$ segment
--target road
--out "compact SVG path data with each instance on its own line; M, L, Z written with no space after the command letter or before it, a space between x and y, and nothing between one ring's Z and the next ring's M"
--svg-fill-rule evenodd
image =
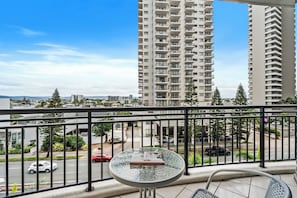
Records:
M92 180L100 179L105 178L110 178L109 169L109 162L99 163L92 163ZM17 162L9 162L9 184L15 184L13 183L21 184L21 161ZM66 184L75 183L76 181L76 160L66 160L66 166L65 170L66 180ZM60 184L64 182L64 163L62 159L58 161L54 161L58 164L58 168L53 173L53 184ZM87 181L88 172L87 163L87 158L83 158L79 159L78 170L79 182ZM28 174L27 170L29 166L32 162L28 161L24 161L24 180L25 184L32 184L36 183L37 179L36 174ZM39 183L46 183L50 182L50 178L51 174L49 173L39 173ZM5 179L5 163L0 163L0 177ZM102 172L102 177L100 176Z

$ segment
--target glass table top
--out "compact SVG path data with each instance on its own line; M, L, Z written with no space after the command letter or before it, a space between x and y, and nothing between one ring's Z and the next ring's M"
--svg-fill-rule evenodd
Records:
M136 187L160 187L168 184L176 180L181 177L184 171L185 167L184 159L178 154L169 150L163 148L151 147L147 147L139 149L133 149L122 152L115 156L114 156L109 165L110 171L113 177L120 182L124 184ZM130 162L136 158L139 159L144 160L146 163L148 160L148 164L144 165L140 163L139 165L131 165ZM153 163L155 160L159 160L164 161L164 165L156 165L149 163L150 159Z

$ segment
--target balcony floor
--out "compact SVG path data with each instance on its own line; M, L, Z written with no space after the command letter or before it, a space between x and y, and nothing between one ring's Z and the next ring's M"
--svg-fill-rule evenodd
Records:
M207 179L211 172L218 169L226 168L230 169L235 168L245 168L254 169L269 173L278 176L290 187L293 197L297 197L297 185L294 179L296 168L296 161L286 161L282 162L273 162L265 164L266 168L260 168L259 163L243 164L238 164L218 166L201 167L189 169L189 175L185 175L168 187L160 188L156 189L157 198L184 198L188 197L198 188L205 188ZM122 184L113 179L105 181L92 183L94 190L90 192L85 192L86 185L83 185L71 187L23 196L26 198L53 197L57 198L64 197L99 198L139 198L139 193L137 188L130 187ZM243 198L241 197L252 198L264 197L265 193L265 189L268 185L269 180L265 177L256 176L252 177L239 173L230 173L228 172L223 175L225 181L213 181L210 187L210 190L220 197Z
M265 187L269 185L269 180L265 177L257 176L249 177L233 179L227 181L219 182L212 182L211 186L210 186L209 190L214 193L219 197L246 198L255 198L264 197L266 191ZM190 197L193 192L198 188L205 188L206 184L204 181L200 183L188 184L183 185L179 185L162 188L157 189L156 193L158 198L181 198ZM293 178L294 174L281 174L283 175L278 175L284 182L288 184L291 190L293 197L297 195L297 185ZM111 197L114 198L139 198L139 194L137 191L136 193L132 193L124 195Z

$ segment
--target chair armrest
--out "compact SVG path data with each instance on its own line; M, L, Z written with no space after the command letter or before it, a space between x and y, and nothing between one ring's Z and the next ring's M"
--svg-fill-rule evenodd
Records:
M266 176L267 177L275 181L278 181L279 183L280 180L274 176L270 174L263 172L255 170L247 169L219 169L221 170L217 170L213 172L212 172L208 179L206 187L206 189L208 189L211 182L212 182L213 178L217 173L224 172L239 172L248 173L252 175Z

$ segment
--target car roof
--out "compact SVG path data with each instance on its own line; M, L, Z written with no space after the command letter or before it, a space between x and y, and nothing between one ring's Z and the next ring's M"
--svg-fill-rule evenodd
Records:
M109 155L107 153L97 152L95 153L93 154L95 155Z
M41 163L51 163L49 161L41 160L42 161L38 161L39 165ZM37 162L35 161L36 162L32 162L32 164L36 164Z

